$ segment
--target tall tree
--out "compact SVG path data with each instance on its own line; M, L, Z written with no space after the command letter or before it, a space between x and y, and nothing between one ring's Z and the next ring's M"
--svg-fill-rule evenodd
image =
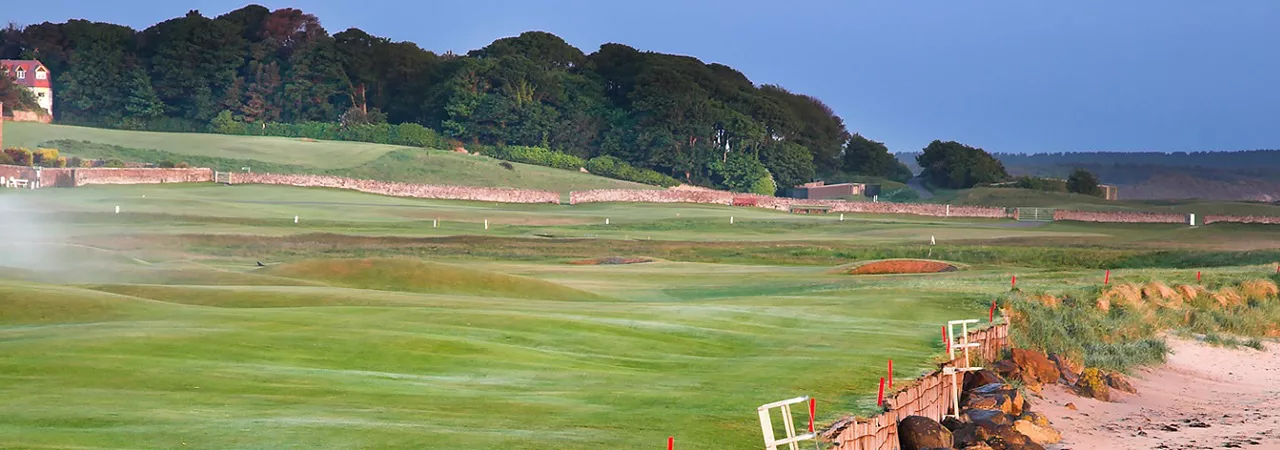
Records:
M946 142L935 140L927 146L917 158L918 164L924 168L922 175L935 186L952 189L970 188L980 184L991 183L1006 180L1009 176L1003 165L983 149L972 147L953 141Z
M843 170L847 173L881 177L897 181L904 182L911 178L911 171L895 157L883 143L868 139L858 134L853 134L845 145L843 157Z
M1084 169L1076 168L1068 178L1066 184L1068 192L1076 193L1093 196L1102 196L1103 192L1100 186L1100 182L1096 175Z

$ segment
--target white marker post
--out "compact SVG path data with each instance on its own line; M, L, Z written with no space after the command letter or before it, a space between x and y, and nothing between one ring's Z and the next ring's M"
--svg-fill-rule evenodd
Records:
M611 219L607 218L605 220L605 225L609 225L610 224L610 220Z
M950 216L950 204L946 205L946 216Z
M489 230L489 223L488 219L485 219L484 222L484 228L485 230Z
M838 219L842 222L844 221L845 217L843 213L840 214L840 219Z
M120 212L120 208L117 204L117 206L115 206L115 214L119 214Z
M294 219L294 223L297 224L299 223L299 216L295 215Z
M878 194L877 194L873 196L873 203L878 203Z
M734 224L734 218L732 215L730 218L730 224Z
M936 237L931 235L931 245L936 245Z
M439 219L435 219L434 221L433 219L433 228L438 228L438 223Z

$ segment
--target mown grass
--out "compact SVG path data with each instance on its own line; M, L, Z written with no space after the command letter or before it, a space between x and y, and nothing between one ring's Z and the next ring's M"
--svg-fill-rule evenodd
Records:
M932 202L971 205L1062 209L1088 211L1130 211L1176 213L1180 214L1195 213L1202 216L1209 214L1240 215L1280 215L1280 205L1256 202L1234 201L1174 200L1129 200L1111 201L1087 195L1025 189L980 187L971 189L938 191Z

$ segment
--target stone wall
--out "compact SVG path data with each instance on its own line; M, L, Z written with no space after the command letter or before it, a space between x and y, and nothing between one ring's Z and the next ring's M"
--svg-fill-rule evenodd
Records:
M249 174L235 173L231 176L233 184L260 184L347 189L388 196L452 200L463 200L508 203L543 203L560 204L560 194L556 192L505 188L428 185L353 179L332 176L264 174L258 173Z
M1117 212L1101 212L1056 210L1054 214L1054 221L1075 221L1109 223L1161 223L1184 224L1189 223L1189 218L1187 214L1167 213Z
M755 206L785 211L796 205L813 205L829 207L833 213L901 214L944 217L1007 218L1011 215L1005 208L993 207L953 206L933 204L915 204L880 202L858 202L835 200L809 200L732 193L721 191L667 190L619 190L574 191L570 197L570 204L605 202L685 203L732 205L736 198L740 203L747 198L755 199Z
M1260 224L1280 225L1280 216L1236 216L1214 215L1207 215L1203 217L1204 224L1221 223L1237 223Z
M885 394L890 406L889 411L868 419L844 418L819 434L838 450L890 450L898 448L897 425L901 419L911 416L921 416L940 421L952 406L952 377L939 370L907 383L900 383L909 386L893 394ZM967 341L980 344L975 350L974 363L998 360L1002 351L1009 347L1008 324L999 324L983 330L970 331ZM960 367L963 356L942 365L946 367ZM963 375L957 376L956 381L963 383Z
M39 183L41 187L72 187L97 184L142 184L208 182L212 181L213 171L209 169L195 168L181 169L137 168L44 168L39 171ZM35 181L37 170L32 167L5 165L0 165L0 177L25 179Z

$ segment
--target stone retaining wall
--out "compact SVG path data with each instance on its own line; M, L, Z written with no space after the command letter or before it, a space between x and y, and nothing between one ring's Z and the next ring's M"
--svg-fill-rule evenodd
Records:
M73 187L98 184L143 184L209 182L213 180L213 170L198 168L179 169L175 168L164 169L160 168L43 168L38 171L39 175L39 183L41 187ZM0 165L0 177L24 179L36 182L37 170L33 167Z
M548 191L484 187L473 187L438 185L429 185L354 179L330 176L306 175L286 175L253 173L248 174L234 173L231 180L235 184L259 184L346 189L375 194L391 196L433 199L478 201L508 203L543 203L560 204L560 193Z
M1001 218L1012 217L1005 208L992 207L954 206L934 204L916 204L881 202L860 202L833 200L811 200L740 194L718 191L664 190L637 190L618 189L608 190L575 191L570 194L570 204L605 202L684 203L732 205L736 200L753 199L756 207L787 211L797 205L827 206L833 212L880 214L901 214L942 217Z
M1280 225L1280 216L1237 216L1215 215L1206 215L1204 218L1204 224L1221 223L1236 223L1261 224Z

